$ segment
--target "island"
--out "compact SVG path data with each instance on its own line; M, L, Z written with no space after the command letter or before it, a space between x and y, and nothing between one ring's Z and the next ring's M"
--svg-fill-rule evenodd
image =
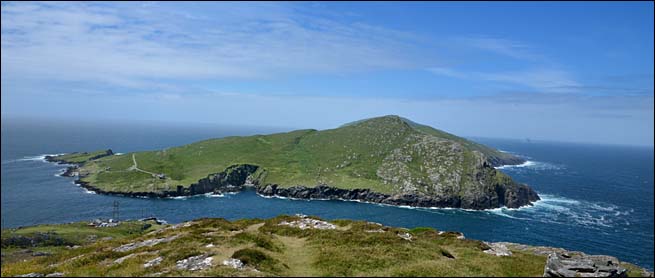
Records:
M268 219L245 219L230 221L224 219L208 218L174 224L169 224L153 219L122 221L99 220L64 224L52 224L2 230L2 277L51 277L74 276L160 277L233 276L245 277L280 276L385 276L414 277L418 276L491 277L654 277L652 272L610 256L596 255L550 247L525 245L505 242L486 242L467 238L463 233L420 227L410 229L386 226L379 223L341 219L325 220L317 217L297 214L280 216Z
M206 140L182 146L155 151L136 152L116 155L110 150L76 153L45 157L47 161L70 164L64 175L76 177L76 183L89 190L103 194L115 194L138 197L168 197L235 192L251 187L263 196L309 199L335 199L403 206L477 209L489 209L502 207L515 208L530 205L541 198L531 187L514 181L495 166L523 163L523 159L425 125L419 124L402 117L390 115L353 122L334 129L322 130L307 129L267 135L237 136Z

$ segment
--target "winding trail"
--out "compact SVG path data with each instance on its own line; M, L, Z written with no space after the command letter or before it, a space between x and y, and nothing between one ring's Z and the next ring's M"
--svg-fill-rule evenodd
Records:
M133 166L130 167L130 170L134 170L149 174L153 175L154 176L158 174L154 173L140 169L137 167L137 163L135 158L135 154L132 154L133 164L134 162Z

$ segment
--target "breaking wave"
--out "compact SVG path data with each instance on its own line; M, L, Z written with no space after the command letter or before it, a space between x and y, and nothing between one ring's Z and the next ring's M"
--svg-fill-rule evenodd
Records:
M194 195L188 196L182 196L166 197L165 199L185 200L189 199L202 197L207 198L217 198L224 197L224 195L222 194L209 193L205 193L205 194Z
M43 154L32 156L26 156L22 158L9 160L3 161L2 164L15 163L15 162L32 161L38 161L47 162L45 159L46 156L52 156L61 155L64 153L61 153L57 154Z
M525 207L518 209L498 208L500 209L487 210L488 213L509 218L553 224L572 225L580 225L592 228L603 228L614 227L618 225L631 225L626 221L624 216L634 213L633 209L628 210L612 204L596 202L581 201L559 196L547 194L540 194L541 200L535 202L533 206Z
M559 170L564 169L564 166L546 162L528 160L523 163L516 165L504 165L495 167L495 169L514 170L519 170L523 169L539 171L548 170Z

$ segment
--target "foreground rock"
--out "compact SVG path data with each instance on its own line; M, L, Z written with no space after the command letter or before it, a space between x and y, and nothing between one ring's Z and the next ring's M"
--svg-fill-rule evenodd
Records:
M644 269L640 269L638 273L628 272L625 266L626 264L620 261L615 257L603 255L590 255L577 251L569 251L561 248L542 246L535 246L506 242L485 242L489 248L483 251L488 254L493 254L497 256L512 256L511 250L529 252L536 255L547 256L546 264L544 268L543 277L627 277L628 273L632 276L653 277L653 273Z
M244 266L243 262L241 260L233 258L229 258L229 259L223 261L222 264L236 269L242 269Z
M601 255L588 255L577 253L551 253L548 257L544 272L544 277L627 277L627 270L621 267L618 259L614 257Z
M212 262L213 258L208 254L202 254L204 255L193 256L176 262L176 268L179 270L185 270L194 271L206 269L212 267Z
M162 257L158 257L146 262L143 266L145 267L143 268L147 268L158 265L163 261L163 259Z
M513 254L512 253L506 245L502 243L485 243L491 248L483 251L483 252L489 254L491 254L497 256L510 256Z
M157 244L165 242L169 242L177 238L179 236L170 236L172 237L156 239L151 239L139 242L129 243L113 249L113 251L118 252L125 252L133 250L141 247L148 246L153 246Z
M280 222L278 225L294 227L302 229L336 229L335 225L328 222L310 218L304 215L298 215L302 219L289 222L285 221Z
M15 276L18 277L44 277L44 274L40 273L29 273L27 274Z

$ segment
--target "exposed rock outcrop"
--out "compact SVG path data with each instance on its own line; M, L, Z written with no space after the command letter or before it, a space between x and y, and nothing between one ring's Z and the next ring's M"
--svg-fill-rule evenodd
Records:
M534 246L508 242L484 242L490 248L483 251L486 253L501 256L512 256L512 251L530 252L536 255L547 256L546 264L544 268L543 277L627 277L628 273L624 263L620 261L615 257L603 255L589 255L582 252L566 250L562 248L543 246ZM641 269L640 273L630 272L630 276L653 277L653 273L645 269Z
M143 241L130 243L114 248L113 251L118 252L126 252L131 251L138 248L146 246L153 246L158 244L161 243L169 242L174 240L178 237L177 235L166 238L154 239L150 239Z
M513 254L512 253L506 245L502 243L496 242L492 243L486 243L489 248L489 249L482 251L485 253L497 256L510 256Z
M328 222L311 218L304 215L296 215L301 218L300 220L292 221L291 222L283 221L277 225L296 227L302 229L322 229L320 230L329 229L336 229L336 225L332 224Z
M627 277L627 270L621 267L618 259L614 257L602 255L587 255L583 253L550 253L548 257L544 271L544 277Z
M222 264L236 269L242 269L244 266L243 262L241 260L232 258L228 258L230 259L223 260Z
M212 267L212 263L213 259L208 253L203 255L193 256L176 262L176 268L179 270L185 270L194 271L206 269Z
M248 179L259 167L255 165L243 164L235 165L228 167L225 171L210 175L206 178L200 179L197 183L191 184L188 188L178 187L178 195L194 195L208 193L212 192L216 193L227 192L236 192L241 191L247 180L253 184L257 184L257 180L253 181Z
M157 257L153 259L146 262L143 266L145 268L147 268L158 265L163 261L163 257Z

